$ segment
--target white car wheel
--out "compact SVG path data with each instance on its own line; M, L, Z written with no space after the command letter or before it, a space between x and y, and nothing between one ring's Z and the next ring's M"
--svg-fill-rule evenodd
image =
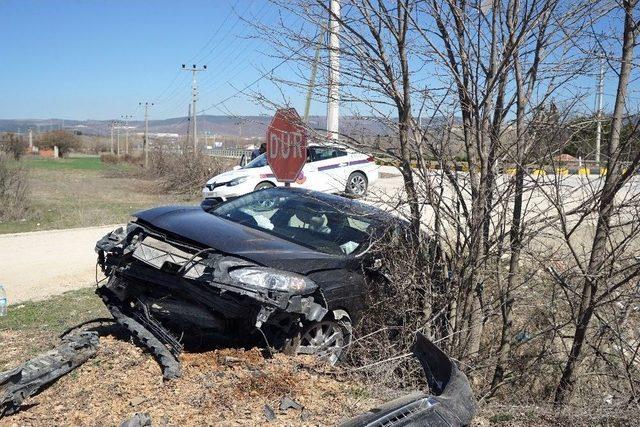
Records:
M348 177L346 188L346 192L351 195L357 197L362 197L366 194L368 186L368 182L366 177L363 173L359 172L354 172Z
M261 190L271 188L275 187L274 186L272 183L268 182L262 182L257 185L256 186L254 190Z

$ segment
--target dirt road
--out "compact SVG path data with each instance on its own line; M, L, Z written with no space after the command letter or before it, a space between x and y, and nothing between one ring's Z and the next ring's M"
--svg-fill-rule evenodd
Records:
M95 271L96 255L94 251L95 242L105 234L116 227L115 225L94 227L0 235L0 283L6 288L9 305L28 300L41 299L73 289L92 285L95 280Z

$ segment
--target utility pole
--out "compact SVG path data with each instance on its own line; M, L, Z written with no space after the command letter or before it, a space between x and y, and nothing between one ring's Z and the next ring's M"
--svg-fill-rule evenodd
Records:
M114 131L115 121L112 121L111 125L110 142L110 152L113 156L114 152Z
M187 138L186 143L183 148L183 151L186 152L188 146L189 146L191 136L191 113L192 105L191 102L188 106L188 119Z
M119 158L121 153L120 146L120 122L116 122L117 126L116 128L117 130L117 157Z
M339 22L340 14L340 5L339 0L330 0L329 42L329 63L330 65L328 82L329 86L327 109L327 125L328 137L331 139L337 139L339 134L339 72L340 65L339 50L340 46L339 35L340 26Z
M155 105L151 102L143 102L145 103L140 102L139 104L140 106L144 105L145 110L144 119L145 123L143 144L144 160L145 168L148 168L148 145L149 147L148 138L148 107Z
M597 89L597 105L596 114L597 122L596 141L596 145L595 160L597 165L600 166L601 139L602 127L602 118L604 82L604 60L602 57L600 60L600 68L599 79Z
M125 130L125 154L129 154L129 133L128 120L132 118L134 116L130 115L123 115L120 117L124 120Z
M324 29L320 28L318 35L314 61L312 65L308 90L305 105L303 121L307 122L309 117L311 100L315 84L317 72L317 67L319 60L321 47L323 39L324 33Z
M199 69L196 64L193 64L191 68L186 67L186 65L182 63L182 70L192 72L192 97L191 110L192 118L191 122L192 130L192 134L194 149L194 153L196 153L198 144L197 127L197 112L196 108L197 94L197 88L196 73L207 69L207 65L204 65Z
M240 121L235 123L238 127L239 125L239 137L238 144L242 145L243 123L244 122Z

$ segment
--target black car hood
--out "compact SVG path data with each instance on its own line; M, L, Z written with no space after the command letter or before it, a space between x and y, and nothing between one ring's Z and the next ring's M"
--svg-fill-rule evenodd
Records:
M165 206L137 212L134 215L142 225L147 224L156 230L166 232L177 240L188 240L204 246L218 250L227 254L239 256L265 266L306 274L312 271L319 270L341 268L346 265L346 257L322 253L262 231L222 218L206 212L199 207L187 206Z

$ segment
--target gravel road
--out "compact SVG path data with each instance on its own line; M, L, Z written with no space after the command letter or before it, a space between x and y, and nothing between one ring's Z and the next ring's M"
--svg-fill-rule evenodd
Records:
M70 290L93 285L95 281L95 273L96 255L94 251L95 242L105 234L118 226L111 225L105 226L60 230L54 230L0 235L0 283L6 288L9 305L24 301L41 299Z

